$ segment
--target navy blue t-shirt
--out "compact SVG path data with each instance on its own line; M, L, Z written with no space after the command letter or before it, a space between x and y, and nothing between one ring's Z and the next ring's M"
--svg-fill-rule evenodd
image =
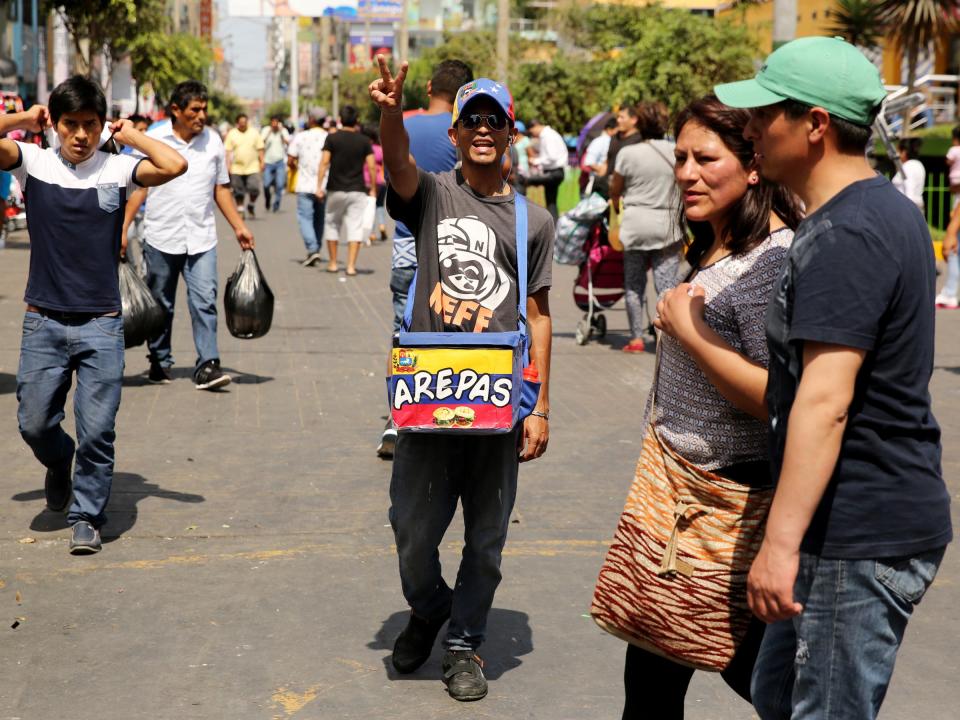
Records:
M31 249L25 302L49 310L80 313L108 313L121 311L117 268L118 264L125 202L134 179L136 167L142 159L128 155L114 155L99 151L77 165L67 162L54 150L17 142L21 155L15 166L7 169L17 178L24 190Z
M851 184L801 223L789 252L766 320L770 357L767 397L771 427L771 455L774 478L778 478L783 459L789 416L801 377L804 341L812 341L864 350L867 354L856 379L855 390L836 468L802 544L803 551L830 558L871 559L909 555L945 546L952 538L948 493L941 473L940 429L932 413L928 386L933 367L935 264L928 228L919 210L882 176Z
M449 140L447 131L452 126L452 113L446 113L413 115L403 120L409 139L409 148L418 168L426 172L437 174L451 170L455 167L457 160L456 148ZM412 232L399 220L396 224L395 237L406 238L412 237Z

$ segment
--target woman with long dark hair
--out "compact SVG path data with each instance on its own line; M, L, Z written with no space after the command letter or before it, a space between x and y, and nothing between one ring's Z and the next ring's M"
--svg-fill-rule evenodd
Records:
M797 200L783 188L764 181L756 170L752 145L741 136L750 116L747 111L726 107L711 95L694 101L677 116L674 172L682 203L678 221L692 239L685 254L692 269L686 282L665 293L658 304L655 324L661 332L655 408L648 400L647 417L655 424L660 440L700 469L746 485L760 487L769 485L765 392L768 358L764 327L766 308L801 214ZM683 717L684 697L694 670L630 644L626 656L624 720L676 720ZM764 628L756 619L723 677L738 694L749 700L750 678Z

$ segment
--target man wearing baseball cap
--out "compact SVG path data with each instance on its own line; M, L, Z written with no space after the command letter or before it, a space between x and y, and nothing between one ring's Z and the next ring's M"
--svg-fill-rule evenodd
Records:
M918 209L872 169L865 157L871 126L886 95L877 70L854 46L835 38L803 38L786 44L770 55L755 78L714 88L723 103L753 110L744 136L753 141L761 174L799 194L808 214L796 233L766 320L770 361L767 396L773 469L778 484L762 544L748 578L750 607L768 626L753 677L753 701L761 719L874 718L883 700L909 617L933 579L952 535L948 495L941 473L940 429L932 414L928 385L933 367L935 264L927 225Z
M516 195L503 178L502 159L515 137L513 102L507 87L484 77L463 85L456 94L448 137L461 156L461 169L435 174L419 170L409 151L409 140L402 121L402 92L407 63L393 76L382 56L377 56L381 77L369 85L370 96L381 109L380 132L389 182L386 207L393 217L407 225L415 239L418 270L409 294L413 298L409 329L418 332L500 332L517 330L519 303L525 308L532 360L543 383L534 411L509 433L494 435L399 434L390 489L390 519L395 534L403 593L412 611L407 625L395 642L391 664L400 673L413 673L429 658L437 634L449 618L444 642L443 677L450 696L459 701L480 700L488 691L477 649L484 640L487 619L500 578L501 555L517 490L518 462L533 460L547 450L551 324L548 301L554 228L552 218L543 208L529 205L527 239L527 298L519 297ZM438 548L460 501L463 509L465 546L453 589L442 577Z

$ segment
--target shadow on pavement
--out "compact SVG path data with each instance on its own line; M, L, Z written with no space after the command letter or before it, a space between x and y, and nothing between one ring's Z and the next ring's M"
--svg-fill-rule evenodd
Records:
M245 373L228 367L224 367L223 372L232 376L232 383L241 385L248 384L260 384L270 382L274 380L273 376L258 375L253 373Z
M136 523L138 515L137 503L145 497L155 497L189 503L198 503L206 501L203 495L166 490L137 474L120 472L114 474L111 497L107 510L108 521L101 531L103 542L109 542L115 540L131 529ZM37 532L55 532L68 527L65 513L48 511L45 506L30 523L30 530ZM39 489L16 494L11 499L18 502L45 501L44 489Z
M522 664L521 656L528 654L533 650L532 634L527 613L493 607L488 616L488 639L478 652L484 661L484 675L490 680L496 680L504 674ZM418 671L410 674L398 674L392 666L390 653L396 638L407 624L409 611L395 612L385 621L368 647L377 650L387 650L388 654L382 659L389 680L440 680L442 676L440 664L444 649L439 641L443 636L446 626L440 632L431 657Z
M187 503L200 503L205 501L205 496L163 489L137 473L115 472L110 502L107 508L108 521L101 531L103 542L109 542L120 537L135 526L138 516L137 503L147 497L153 497Z
M0 373L0 394L6 394L16 392L16 375L5 373Z
M233 383L242 385L247 384L259 384L273 381L275 377L242 372L228 367L222 367L223 372L230 375ZM153 385L147 378L149 367L138 375L125 375L122 382L123 387L144 387ZM174 367L169 371L173 382L184 380L192 383L194 370L189 367ZM229 392L229 385L224 388L215 390L214 392ZM4 392L2 384L0 385L0 393ZM0 384L2 382L2 374L0 374Z

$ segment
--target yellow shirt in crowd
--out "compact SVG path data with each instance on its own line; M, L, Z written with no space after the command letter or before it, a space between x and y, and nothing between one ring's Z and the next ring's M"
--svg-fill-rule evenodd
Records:
M224 143L226 151L231 153L231 163L229 169L229 174L248 175L260 172L259 151L264 150L264 144L259 131L252 126L248 126L244 133L233 127L227 134Z

